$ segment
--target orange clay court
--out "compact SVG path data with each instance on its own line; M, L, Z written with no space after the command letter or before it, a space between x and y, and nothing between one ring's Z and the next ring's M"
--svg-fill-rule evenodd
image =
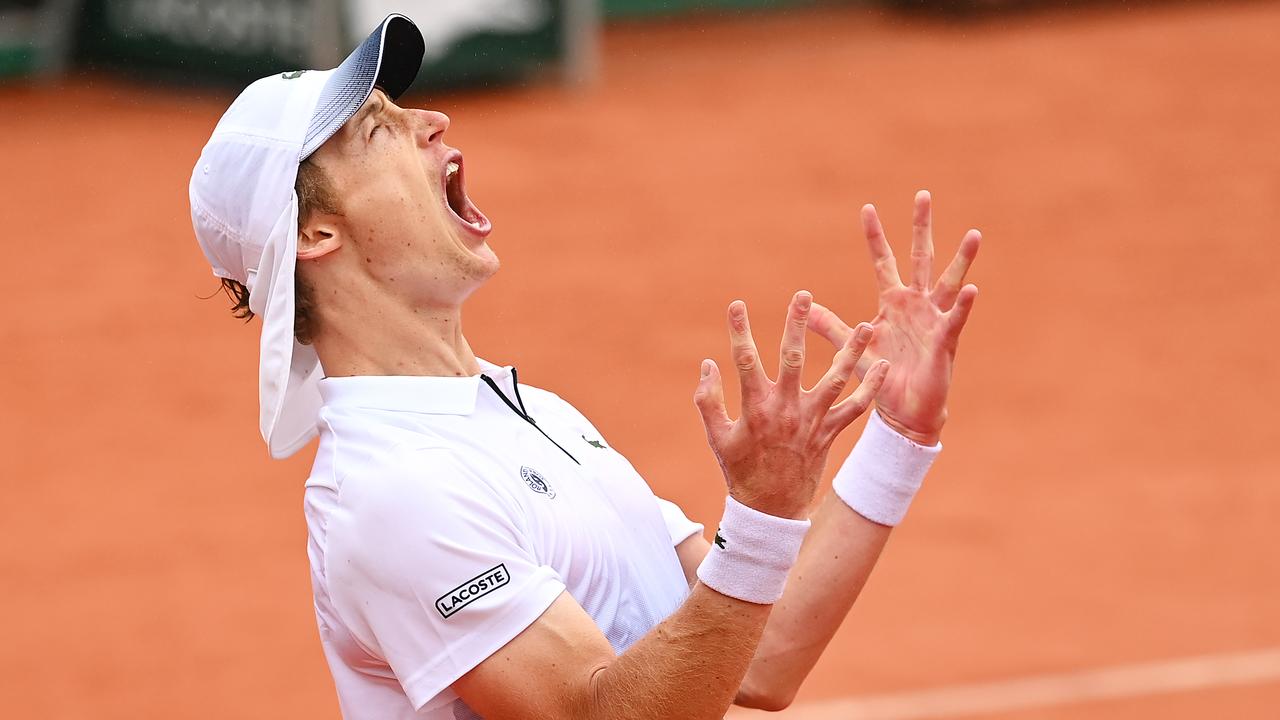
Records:
M703 356L728 361L722 311L734 297L747 300L762 348L776 348L788 297L802 287L852 321L874 314L874 281L856 220L860 203L877 202L899 255L908 249L912 192L933 191L939 253L949 257L967 227L984 230L984 248L971 276L983 291L962 343L943 455L852 614L787 718L1280 718L1280 372L1280 121L1280 4L1212 3L1017 15L952 26L857 8L626 25L605 32L603 82L585 91L549 86L419 99L452 115L451 142L467 151L470 193L492 219L504 270L470 303L467 332L478 353L573 401L663 494L713 525L725 490L690 400ZM6 312L0 331L0 579L0 716L8 718L337 718L337 706L312 617L301 498L312 452L271 463L256 430L256 328L231 319L194 241L185 197L190 167L232 93L198 88L148 89L90 76L43 88L0 87L0 215L4 222ZM830 355L813 337L809 374L814 377ZM848 432L831 457L843 457L857 433Z

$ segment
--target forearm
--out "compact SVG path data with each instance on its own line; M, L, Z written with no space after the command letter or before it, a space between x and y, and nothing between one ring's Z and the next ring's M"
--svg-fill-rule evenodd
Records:
M696 583L680 608L613 662L604 664L593 676L591 699L600 712L589 717L614 719L668 717L715 720L721 719L736 695L757 648L773 605L781 598L790 571L794 568L812 522L795 517L805 513L807 503L793 502L782 508L785 514L773 515L748 506L729 496L716 535L716 541L699 564Z
M596 671L591 680L591 693L582 717L592 720L638 720L659 717L677 717L692 720L720 720L728 709L746 673L773 606L736 600L697 582L683 605L609 664Z
M749 707L776 710L788 705L851 608L870 575L893 528L872 522L854 511L833 493L829 493L816 515L788 581L783 597L774 608L735 703Z
M784 707L789 703L856 599L869 576L894 525L901 521L941 446L924 446L907 438L873 413L861 438L833 480L833 489L819 510L789 578L786 591L774 613L739 699L740 704L759 707Z

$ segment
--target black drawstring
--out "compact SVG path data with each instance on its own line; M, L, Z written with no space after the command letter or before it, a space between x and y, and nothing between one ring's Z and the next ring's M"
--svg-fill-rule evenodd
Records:
M519 404L519 408L502 392L493 379L486 375L480 374L482 379L513 412L533 426L538 431L577 464L582 465L576 458L538 426L535 420L525 411L523 402L520 397L515 369L512 373L513 385Z
M514 391L518 402L522 411L527 418L528 416L527 411L520 394L519 387L517 370L513 367L511 371Z

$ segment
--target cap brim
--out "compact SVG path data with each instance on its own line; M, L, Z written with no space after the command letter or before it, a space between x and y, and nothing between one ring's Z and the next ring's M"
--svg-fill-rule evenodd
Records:
M367 100L375 87L381 87L393 100L400 97L412 84L420 70L425 48L423 36L414 23L403 15L391 14L342 63L327 80L310 122L299 160L306 159L345 124Z

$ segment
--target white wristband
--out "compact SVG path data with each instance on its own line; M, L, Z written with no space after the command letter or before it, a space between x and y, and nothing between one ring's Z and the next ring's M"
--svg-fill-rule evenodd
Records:
M783 518L756 511L727 496L724 513L714 543L698 569L698 578L704 584L722 594L741 600L758 604L773 604L781 597L788 573L797 559L802 543L811 521Z
M833 482L833 491L853 510L867 519L882 525L895 526L902 521L927 472L942 448L941 443L928 447L911 441L888 426L874 409L863 433L853 450L837 473Z

